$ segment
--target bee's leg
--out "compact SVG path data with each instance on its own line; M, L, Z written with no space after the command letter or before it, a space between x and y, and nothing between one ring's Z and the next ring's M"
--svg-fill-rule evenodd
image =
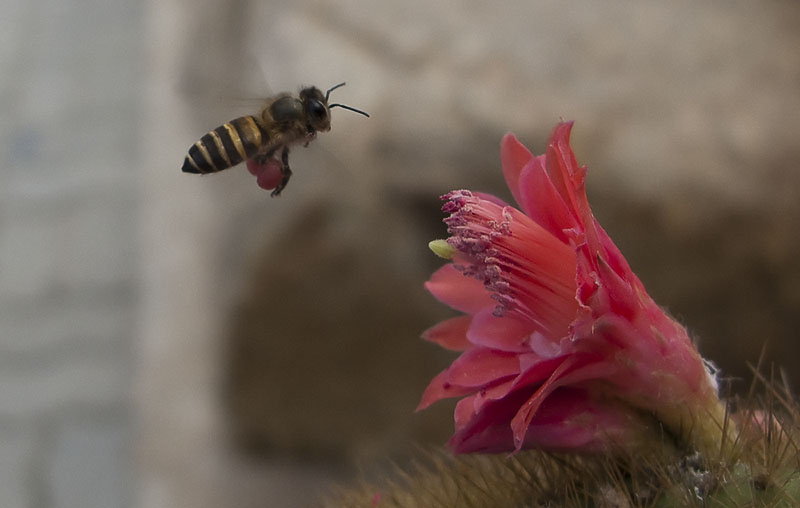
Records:
M291 176L292 172L289 166L289 162L288 158L289 154L289 148L284 146L281 155L281 160L282 164L281 169L282 175L282 179L278 186L272 191L271 196L275 197L279 195L286 186Z
M253 157L254 160L260 164L265 164L268 160L274 156L275 150L275 149L270 150L270 151L257 154Z

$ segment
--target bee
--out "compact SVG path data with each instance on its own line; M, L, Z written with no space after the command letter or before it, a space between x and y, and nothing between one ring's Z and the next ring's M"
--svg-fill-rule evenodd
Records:
M288 93L283 93L269 99L260 114L239 117L205 134L190 147L182 168L183 172L197 174L213 173L235 166L244 160L253 161L259 166L266 166L270 161L280 166L280 181L271 193L273 197L279 195L286 186L292 174L288 159L290 147L301 143L306 147L316 136L317 132L326 132L330 130L330 108L339 107L369 117L368 113L346 105L328 103L331 92L345 85L344 81L332 87L324 94L316 87L303 87L296 97Z

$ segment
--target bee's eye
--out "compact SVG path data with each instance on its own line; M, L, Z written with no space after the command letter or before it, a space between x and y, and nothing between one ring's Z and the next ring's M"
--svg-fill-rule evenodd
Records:
M319 120L323 119L327 116L327 112L325 107L320 101L312 100L309 105L310 111L311 116L316 119Z

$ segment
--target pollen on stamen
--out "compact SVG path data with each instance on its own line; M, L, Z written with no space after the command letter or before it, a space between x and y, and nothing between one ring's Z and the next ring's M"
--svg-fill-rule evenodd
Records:
M503 317L508 311L514 307L514 298L508 295L509 290L502 285L509 286L505 281L500 281L492 285L492 288L487 287L491 292L492 290L491 298L497 302L498 302L492 313L494 317Z
M512 237L511 227L512 213L508 207L484 200L468 191L454 191L441 197L447 201L441 209L450 215L443 220L448 227L449 237L446 242L450 248L463 254L460 258L468 263L455 263L455 268L464 275L481 281L491 295L498 303L493 312L495 316L501 316L511 309L516 307L510 284L506 279L504 268L509 264L502 254L507 249L498 247L497 241L502 237Z

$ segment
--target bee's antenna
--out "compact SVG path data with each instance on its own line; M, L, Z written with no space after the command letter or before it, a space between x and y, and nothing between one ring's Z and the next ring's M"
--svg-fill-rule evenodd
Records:
M347 83L343 82L336 85L329 89L326 93L325 100L327 101L331 92L334 90L343 86Z
M340 104L331 104L327 107L331 108L338 107L355 112L369 118L369 114L363 111L346 105Z

